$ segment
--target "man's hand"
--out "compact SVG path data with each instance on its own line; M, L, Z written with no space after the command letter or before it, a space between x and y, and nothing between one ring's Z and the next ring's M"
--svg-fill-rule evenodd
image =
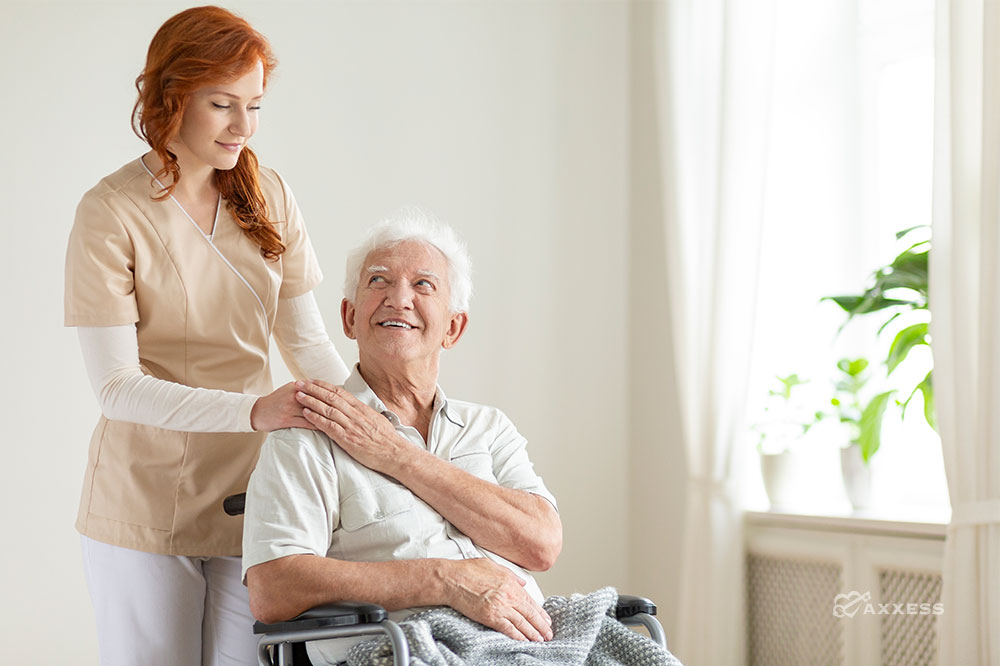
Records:
M410 448L408 442L398 435L389 420L360 401L343 387L335 386L319 380L312 380L307 382L296 382L297 391L296 398L303 408L304 417L314 429L318 429L325 433L353 458L366 467L379 472L389 473L388 467L391 463L399 461L400 456Z
M445 561L444 573L447 592L447 605L471 619L517 640L546 641L552 638L551 618L525 590L523 581L508 569L485 558Z

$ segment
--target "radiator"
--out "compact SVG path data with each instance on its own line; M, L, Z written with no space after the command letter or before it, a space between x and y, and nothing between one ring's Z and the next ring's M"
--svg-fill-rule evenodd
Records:
M881 664L885 666L930 666L938 664L936 649L937 642L936 625L937 615L933 614L934 604L940 604L942 579L940 574L931 574L895 569L879 570L880 592L882 599L897 599L914 600L922 606L930 606L931 612L922 616L919 612L905 615L893 614L882 617L880 635Z
M820 518L813 527L800 518L787 525L772 513L748 515L746 553L747 663L751 666L937 666L936 624L941 612L941 559L943 552L943 530L920 531L893 524L881 526L870 520L854 531L849 520L835 521L835 528Z

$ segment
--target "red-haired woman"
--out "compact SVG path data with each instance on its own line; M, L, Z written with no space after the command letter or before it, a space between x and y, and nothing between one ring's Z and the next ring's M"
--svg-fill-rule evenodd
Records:
M241 520L224 515L222 498L245 489L265 431L286 427L311 427L301 414L292 383L272 391L268 353L272 333L292 374L342 383L348 372L328 337L311 292L322 277L292 192L276 172L260 166L247 143L257 130L259 105L275 62L266 39L242 19L218 7L198 7L171 17L153 37L144 70L135 83L140 94L133 113L133 127L152 149L102 180L82 198L68 245L64 322L77 327L86 367L103 412L92 437L77 526L82 536L84 566L96 616L102 665L245 664L256 662L247 594L240 577Z

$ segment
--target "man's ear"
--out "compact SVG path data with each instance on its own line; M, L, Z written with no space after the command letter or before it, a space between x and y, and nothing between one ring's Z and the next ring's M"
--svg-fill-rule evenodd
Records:
M463 334L467 327L468 323L468 314L464 312L452 314L449 322L449 326L442 342L442 349L448 349L454 347Z
M346 299L342 299L341 310L341 314L343 329L345 336L353 340L357 340L354 333L355 313L355 306Z

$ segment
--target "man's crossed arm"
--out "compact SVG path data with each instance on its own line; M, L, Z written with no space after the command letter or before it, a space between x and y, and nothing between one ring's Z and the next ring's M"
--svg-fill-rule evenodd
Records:
M381 562L350 562L309 554L284 557L251 567L246 574L253 615L264 622L274 622L290 618L310 608L324 603L361 600L378 604L390 610L419 606L447 605L468 617L517 640L541 641L552 639L551 619L523 588L524 583L513 572L485 558L464 560L422 559Z
M562 528L558 513L546 499L532 493L505 487L479 478L412 444L395 431L390 422L343 388L317 381L303 382L299 400L307 409L305 417L362 465L395 479L419 497L479 546L497 554L529 571L546 571L554 564L562 545Z

